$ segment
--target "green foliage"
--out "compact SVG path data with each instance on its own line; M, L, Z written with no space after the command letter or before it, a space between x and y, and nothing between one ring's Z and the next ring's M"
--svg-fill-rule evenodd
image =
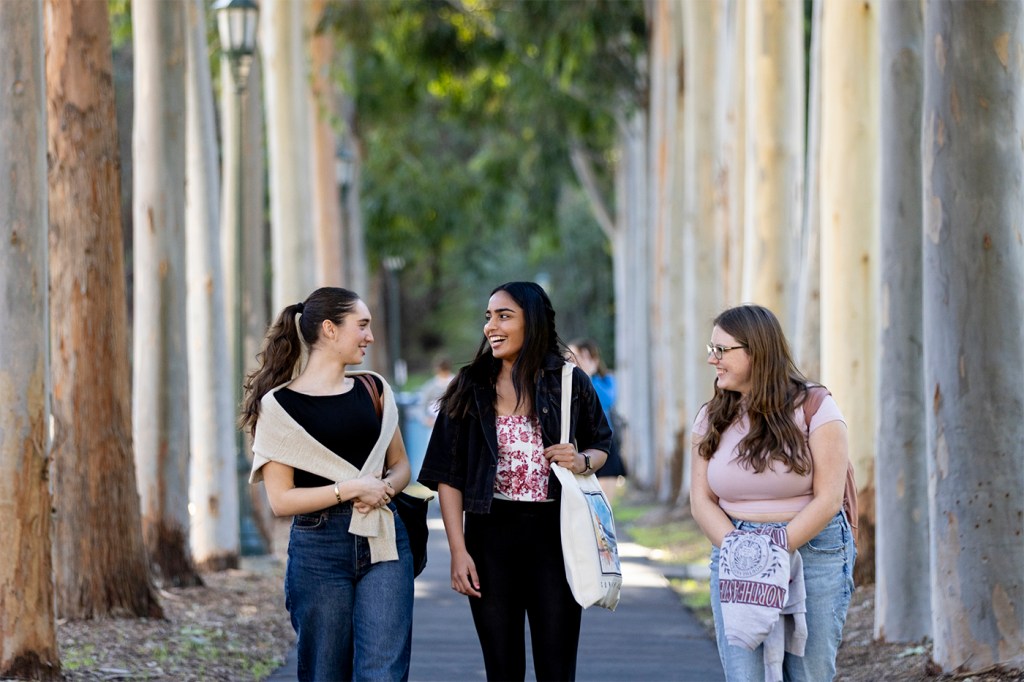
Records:
M330 5L319 25L355 52L355 78L338 77L356 102L359 133L365 144L365 164L361 191L371 264L396 254L408 264L401 274L404 354L414 370L425 367L436 350L444 348L457 363L470 359L479 342L486 297L496 284L513 279L545 280L559 313L559 330L565 336L594 335L613 358L610 249L577 190L569 158L570 145L577 144L605 159L615 140L615 115L633 106L644 91L636 64L646 45L643 6L639 0L574 0L570 2L491 0L372 0ZM610 169L598 168L606 188L610 188Z
M115 50L122 48L126 45L130 44L132 36L131 19L131 0L107 0L112 44Z

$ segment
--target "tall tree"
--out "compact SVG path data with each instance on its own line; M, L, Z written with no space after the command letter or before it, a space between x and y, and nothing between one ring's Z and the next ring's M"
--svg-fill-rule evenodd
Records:
M0 2L0 92L0 169L6 185L0 195L0 292L0 349L0 455L0 591L0 678L60 679L54 615L51 551L51 500L48 477L50 446L47 435L49 380L47 309L47 228L46 127L42 14L39 2Z
M742 300L762 304L775 312L789 336L794 332L803 175L805 79L803 2L799 0L763 0L750 3L746 10L746 163L745 232Z
M166 584L191 585L201 582L189 555L188 475L189 449L188 378L186 318L185 228L186 56L185 5L181 0L137 0L131 5L135 64L133 152L135 170L133 200L134 315L133 326L133 426L139 494L141 499L144 538L152 567Z
M821 225L821 348L822 378L839 402L849 428L849 453L856 470L860 504L857 573L858 583L874 582L874 452L877 342L878 238L877 132L878 128L877 63L877 1L824 3L822 48L821 215L829 217Z
M1020 153L1024 131L1024 43L1024 6L1015 1L968 3L951 1L928 2L924 11L924 132L922 145L924 221L924 362L929 498L933 658L944 670L977 671L997 663L1015 668L1024 665L1024 604L1022 521L1024 514L1024 419L1024 253L1019 212L1024 201L1024 156Z
M189 463L190 547L193 560L201 569L218 570L237 567L240 552L238 486L236 479L235 411L232 367L229 363L227 328L224 313L224 281L221 269L219 210L220 188L218 173L216 129L204 7L202 0L186 0L186 117L187 169L185 227L186 255L186 289L190 456Z
M921 192L921 102L923 95L921 4L912 2L893 2L880 5L881 71L881 165L881 283L878 420L876 455L877 524L876 529L875 636L888 641L916 641L930 634L929 582L920 578L928 573L928 508L923 367L924 336L922 328L921 251L922 217Z
M120 194L119 157L108 11L105 3L46 1L46 50L49 175L50 317L55 513L54 561L58 616L71 619L117 616L162 617L162 612L151 582L143 540L131 436L131 396Z
M314 255L314 241L312 206L312 139L310 132L309 78L304 49L305 1L267 0L261 4L260 43L263 56L270 194L272 273L272 309L276 310L304 299L318 283L316 269L310 262Z

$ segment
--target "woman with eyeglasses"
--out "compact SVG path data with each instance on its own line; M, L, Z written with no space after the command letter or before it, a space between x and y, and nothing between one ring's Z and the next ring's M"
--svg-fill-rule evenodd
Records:
M716 374L713 397L698 411L693 430L691 513L713 546L711 561L711 595L718 647L728 681L764 680L773 660L781 661L782 679L820 681L834 678L836 656L853 588L852 574L856 553L851 525L842 510L848 460L847 428L833 397L807 380L796 368L779 322L770 310L754 304L725 309L714 321L707 357ZM766 586L756 597L751 584L777 577L779 564L787 563L785 575L794 580L803 576L806 640L800 657L800 640L787 641L784 655L770 633L787 605L782 603L782 592ZM772 552L790 561L768 562ZM789 582L789 602L799 593ZM802 619L790 614L791 627ZM820 404L814 412L807 408L820 399ZM761 598L765 594L776 595L778 600Z

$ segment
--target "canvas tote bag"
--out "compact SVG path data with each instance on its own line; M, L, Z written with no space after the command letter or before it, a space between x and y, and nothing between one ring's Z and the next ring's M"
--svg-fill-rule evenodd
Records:
M577 602L585 609L594 604L614 611L619 601L622 578L611 507L600 486L595 475L578 475L556 464L552 464L552 468L562 487L560 507L560 526L563 556L568 583ZM569 439L573 365L567 362L562 368L561 443L568 443Z

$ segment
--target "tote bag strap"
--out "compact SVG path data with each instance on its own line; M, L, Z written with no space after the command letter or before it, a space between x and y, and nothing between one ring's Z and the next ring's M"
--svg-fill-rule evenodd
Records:
M566 362L563 366L561 376L561 428L560 443L569 443L569 441L572 383L573 364Z

